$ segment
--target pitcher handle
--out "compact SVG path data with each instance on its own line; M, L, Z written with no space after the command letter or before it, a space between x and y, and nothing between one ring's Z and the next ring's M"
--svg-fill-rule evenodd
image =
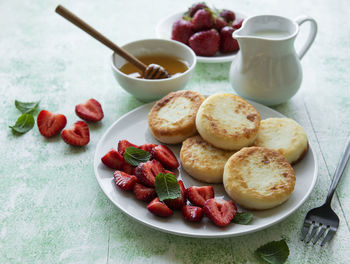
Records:
M299 59L301 60L305 54L311 46L316 36L317 32L317 25L316 21L312 18L308 16L302 16L295 19L295 22L300 26L305 22L309 21L311 25L310 32L306 42L302 47L298 54Z

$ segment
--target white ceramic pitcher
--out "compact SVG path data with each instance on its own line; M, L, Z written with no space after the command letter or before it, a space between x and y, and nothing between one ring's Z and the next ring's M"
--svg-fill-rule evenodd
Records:
M238 41L240 48L239 52L232 63L230 71L230 82L232 86L240 96L267 105L276 105L284 102L291 98L299 89L302 79L302 70L300 61L310 47L314 40L317 32L317 22L312 18L307 16L303 16L296 19L294 21L284 17L271 15L261 15L251 17L245 20L241 28L233 33L233 37ZM311 22L310 32L304 45L298 53L294 49L294 41L299 31L299 26L307 21Z

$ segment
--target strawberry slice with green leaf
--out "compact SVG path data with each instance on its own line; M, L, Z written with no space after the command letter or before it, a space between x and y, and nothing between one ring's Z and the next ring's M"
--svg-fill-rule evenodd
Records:
M37 118L37 124L40 134L44 136L45 137L51 137L57 134L66 126L67 120L65 116L61 114L56 114L46 110L41 110Z
M120 140L118 143L118 152L122 155L124 155L124 153L126 149L126 148L131 147L137 148L138 146L129 142L128 140Z
M181 197L181 191L179 183L174 175L170 174L160 173L158 173L155 178L155 183L154 183L156 191L160 201L163 201L171 199L174 200Z
M73 127L68 129L64 129L61 134L62 139L68 144L70 145L77 146L84 146L88 144L90 139L88 126L85 122L81 121L76 121L78 122L74 123Z
M178 168L179 164L179 163L175 155L174 154L167 146L163 145L159 145L155 147L154 147L151 152L152 157L162 163L165 168L170 169L174 169Z
M215 225L222 227L228 225L236 215L237 209L233 201L229 201L222 199L210 198L212 199L208 199L204 204L204 207L203 207L205 215L213 221Z
M102 108L100 103L96 100L92 98L91 98L83 104L80 104L76 105L75 110L76 114L81 118L86 121L91 122L96 122L101 120L104 116Z
M165 173L169 173L175 176L176 176L176 173L165 169L164 172Z
M113 149L112 148L109 152L104 155L101 159L102 163L110 168L117 170L119 170L123 169L123 164L124 166L125 162L121 154L117 151Z
M205 201L211 198L214 198L214 190L212 186L200 186L202 187L194 186L190 186L186 191L186 195L188 200L194 205L196 205L202 207L204 206Z
M137 176L139 182L144 185L150 187L154 187L155 185L155 179L158 174L164 172L164 169L161 163L156 160L152 160L142 163L141 163L137 166L136 171L136 178Z
M147 144L144 144L138 147L140 149L147 151L151 153L152 149L158 145L151 143Z
M131 146L126 148L123 155L125 161L129 164L133 166L137 166L141 163L143 162L147 162L150 158L151 154L148 152L138 148L134 147Z
M180 190L180 196L174 199L168 199L164 200L168 207L174 210L178 210L177 209L181 210L182 208L186 203L186 189L184 185L182 180L179 180L178 183ZM157 183L157 179L156 177L156 181Z
M172 215L173 213L173 211L164 203L160 201L158 197L153 200L147 205L147 209L152 213L158 216L163 217L168 217Z

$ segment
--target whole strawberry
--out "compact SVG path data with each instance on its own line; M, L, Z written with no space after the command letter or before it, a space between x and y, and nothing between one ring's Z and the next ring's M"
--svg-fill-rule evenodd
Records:
M234 12L230 10L225 9L220 12L220 16L225 19L227 23L228 23L235 20L236 17Z
M210 29L212 30L202 31L198 32L192 35L189 40L189 45L196 54L202 56L213 56L219 50L220 42L220 36L218 32L214 29Z
M188 13L188 15L191 17L193 17L198 10L207 8L209 7L205 4L207 3L201 2L197 2L199 3L195 3L189 8Z
M239 46L237 40L232 37L232 33L236 30L235 29L229 26L225 26L225 27L221 29L220 34L220 40L221 38L220 47L220 52L225 53L233 52L239 50Z
M193 27L191 22L183 19L179 19L173 24L172 29L172 34L171 39L181 42L185 44L188 44L188 41L190 37L194 32Z
M213 28L214 24L214 18L212 14L209 10L205 9L199 9L195 14L192 20L193 29L196 31L204 30L205 29L209 29Z
M220 31L223 27L224 27L228 25L228 23L223 19L218 17L215 19L214 28L218 30L219 33Z
M242 19L238 19L234 21L233 20L232 27L236 29L242 28L241 27L244 20Z

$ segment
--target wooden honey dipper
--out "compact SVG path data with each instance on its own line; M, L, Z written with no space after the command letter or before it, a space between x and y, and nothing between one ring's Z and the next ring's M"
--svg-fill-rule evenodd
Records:
M59 14L78 27L106 46L138 68L143 72L143 78L148 79L160 79L169 78L170 74L161 66L157 64L152 64L146 65L139 60L128 52L115 44L81 19L67 9L60 5L58 5L54 11Z

